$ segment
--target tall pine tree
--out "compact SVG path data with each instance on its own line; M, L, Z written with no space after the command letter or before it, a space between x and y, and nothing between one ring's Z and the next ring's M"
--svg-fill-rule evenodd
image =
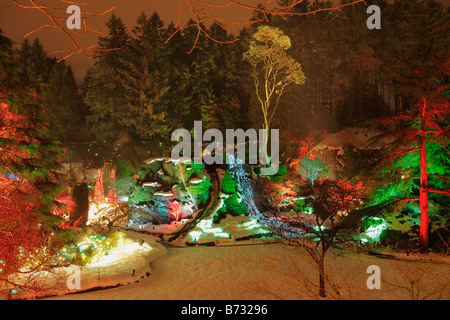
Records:
M89 106L91 114L87 118L91 128L91 132L100 140L106 140L114 141L118 137L120 132L124 127L120 124L120 120L126 106L125 90L120 79L119 71L124 68L122 61L123 55L129 44L130 36L126 27L121 18L113 14L106 23L108 30L108 37L100 37L99 42L99 48L101 49L96 57L95 66L89 71L89 82L84 99L85 103Z

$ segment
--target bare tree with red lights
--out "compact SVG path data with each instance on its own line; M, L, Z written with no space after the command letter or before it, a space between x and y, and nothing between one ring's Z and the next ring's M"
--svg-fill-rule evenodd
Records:
M283 191L284 183L280 194L287 194L292 198L293 193L304 198L301 211L308 212L312 207L313 211L307 214L299 213L282 214L277 210L273 211L274 217L282 222L275 230L276 234L285 240L288 245L304 249L312 259L316 266L319 273L319 297L327 296L326 285L329 280L326 273L325 258L330 249L334 249L339 245L345 245L351 247L358 244L357 238L353 236L361 217L373 212L372 209L358 210L365 203L367 187L361 182L355 183L345 179L334 180L320 179L313 186L309 183L300 183L297 187L297 191L294 187L288 192ZM268 190L272 194L271 201L276 203L281 190L276 190L277 184L272 184L273 188ZM331 286L331 290L337 291L335 287ZM299 232L293 232L295 227ZM338 291L332 293L338 295Z

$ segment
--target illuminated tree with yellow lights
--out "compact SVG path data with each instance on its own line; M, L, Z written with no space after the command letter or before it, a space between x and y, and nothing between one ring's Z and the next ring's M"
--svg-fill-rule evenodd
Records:
M285 52L291 47L291 42L290 38L277 28L264 25L259 27L253 37L248 50L244 54L244 59L248 60L253 68L253 76L256 94L257 98L260 103L264 121L263 127L266 132L266 136L262 144L267 160L267 146L268 142L270 125L279 105L279 101L286 87L291 84L302 85L305 81L305 76L301 69L301 65Z

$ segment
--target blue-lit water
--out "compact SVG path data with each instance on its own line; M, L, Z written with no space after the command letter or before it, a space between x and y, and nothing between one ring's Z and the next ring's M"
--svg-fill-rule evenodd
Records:
M280 234L290 237L298 237L306 234L303 230L291 226L287 223L278 219L269 213L259 211L254 200L254 193L250 179L241 160L234 155L228 155L229 163L229 170L233 178L237 183L237 188L244 200L249 216L257 218L261 222L265 224L269 228Z

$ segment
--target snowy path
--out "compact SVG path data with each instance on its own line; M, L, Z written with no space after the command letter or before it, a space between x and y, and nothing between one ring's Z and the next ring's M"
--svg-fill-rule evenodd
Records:
M268 244L227 247L206 247L168 248L168 254L152 263L152 273L150 277L139 282L126 286L100 291L57 297L53 299L80 299L185 300L208 299L214 300L259 299L308 299L303 288L293 279L298 269L315 283L317 283L317 273L312 266L308 264L306 256L291 248L287 248L279 244ZM409 274L417 274L419 270L427 270L427 277L422 282L429 288L437 287L436 279L446 280L450 278L449 264L412 262L407 264L403 261L394 261L365 255L337 257L330 255L328 260L327 269L334 282L340 289L346 299L408 299L408 291L400 290L394 294L389 286L383 281L381 290L367 290L366 281L369 276L366 272L368 266L374 264L380 266L382 279L401 284L403 278L399 267L408 268ZM441 298L450 299L450 294L448 289Z

